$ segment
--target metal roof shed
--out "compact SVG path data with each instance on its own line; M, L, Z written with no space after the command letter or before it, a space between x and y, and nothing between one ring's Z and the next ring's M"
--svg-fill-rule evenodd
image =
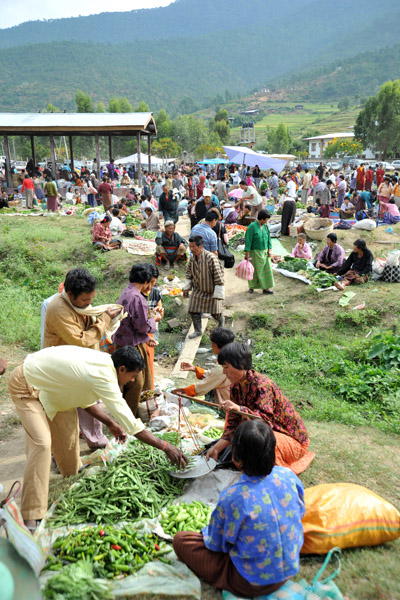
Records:
M8 139L9 135L29 136L31 140L32 156L35 163L34 136L43 136L48 135L50 139L52 158L53 175L56 176L56 165L54 145L54 135L68 136L70 148L72 166L73 159L72 136L94 136L96 145L96 158L98 173L100 165L100 160L98 139L99 135L108 136L109 142L109 158L112 159L112 136L134 136L137 140L137 150L140 155L140 139L142 134L148 138L149 172L151 168L151 136L156 135L157 131L155 121L152 113L139 113L0 113L0 135L3 135L6 157L6 171L8 180L11 174L11 165ZM140 176L141 164L138 164L138 175Z

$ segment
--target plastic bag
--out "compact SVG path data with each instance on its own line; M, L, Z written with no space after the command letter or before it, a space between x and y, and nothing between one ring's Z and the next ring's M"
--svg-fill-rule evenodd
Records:
M380 276L383 272L386 264L386 260L377 257L374 261L372 267L372 271Z
M343 600L343 597L337 585L332 581L340 572L341 565L339 556L340 552L340 548L333 548L329 553L321 567L314 578L312 584L308 584L306 580L302 579L299 581L288 580L279 590L271 594L267 595L258 596L258 600ZM335 556L338 562L338 567L332 574L321 580L321 577L333 556ZM229 592L223 591L222 596L223 600L251 600L235 596Z
M137 413L138 418L140 418L143 422L148 423L155 411L165 404L166 402L162 394L157 396L154 396L144 401L139 403Z
M370 231L376 228L376 223L374 220L370 219L366 219L359 221L357 221L353 226L353 228L358 229L368 230Z
M399 266L400 260L400 251L396 250L388 253L386 264L391 267Z
M397 539L400 535L400 513L393 505L365 487L348 483L334 483L314 486L305 490L305 501L306 511L303 519L304 541L301 554L326 554L334 545L342 548L379 545L385 542Z
M38 576L45 563L45 556L40 546L37 541L24 524L20 511L16 503L15 498L21 488L20 482L16 481L11 488L7 496L0 506L0 524L3 523L10 541L18 552L29 564ZM18 489L14 490L15 486Z
M239 263L235 270L235 275L239 278L247 281L251 281L253 279L254 273L254 268L250 261L248 260L244 260Z

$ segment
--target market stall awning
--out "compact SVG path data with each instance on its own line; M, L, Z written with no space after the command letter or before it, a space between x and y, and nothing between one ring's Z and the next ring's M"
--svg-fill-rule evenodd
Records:
M240 165L245 164L246 166L255 167L257 164L262 170L273 169L279 173L285 168L287 160L278 160L256 152L248 148L240 146L223 146L230 162Z
M135 135L139 132L145 135L155 135L157 131L155 121L152 113L58 113L0 113L0 134L37 136L56 135L101 135L114 136Z
M126 157L120 158L115 159L115 163L124 165L129 164L138 164L138 154L136 153ZM168 162L174 162L175 160L174 158L170 159L163 159L155 156L151 156L151 162L152 166L160 166ZM140 156L140 160L142 164L148 164L148 155L141 152Z
M220 158L215 158L211 159L205 159L202 161L197 161L199 165L200 164L216 165L223 164L227 164L230 162L226 159Z

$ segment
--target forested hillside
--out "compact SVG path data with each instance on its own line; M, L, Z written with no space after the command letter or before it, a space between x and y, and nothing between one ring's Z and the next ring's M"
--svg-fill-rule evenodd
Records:
M7 46L0 50L0 80L2 88L0 111L34 111L42 109L50 102L62 110L74 110L74 93L79 88L90 94L94 101L107 103L112 96L126 96L134 106L144 99L154 112L164 107L173 115L179 113L181 100L186 97L192 100L193 110L203 107L220 92L243 93L265 82L303 72L307 68L320 69L345 59L350 67L346 80L325 70L321 71L324 79L316 85L320 90L304 84L301 92L315 98L329 98L342 94L363 96L375 91L375 81L387 75L386 59L391 70L396 70L390 51L383 51L381 68L375 64L372 78L368 59L359 61L357 54L371 50L371 43L377 49L396 44L398 40L397 25L400 19L400 5L393 8L393 0L380 0L378 14L375 0L322 0L318 2L314 0L249 0L245 3L241 0L180 0L165 8L125 13L104 13L96 16L28 23L0 32L0 45ZM326 15L338 15L338 24L335 28Z
M330 65L309 70L281 79L276 80L271 84L272 89L279 89L281 93L285 93L287 99L300 99L304 101L333 101L339 98L364 98L376 92L379 87L386 81L400 78L400 43L369 52L361 53L348 59L336 61Z

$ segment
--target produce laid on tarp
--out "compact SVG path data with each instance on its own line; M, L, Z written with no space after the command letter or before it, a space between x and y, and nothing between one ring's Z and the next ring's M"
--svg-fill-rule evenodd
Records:
M165 533L172 536L179 531L191 531L198 532L209 523L212 511L212 508L200 501L194 501L190 503L186 503L174 504L170 506L161 513L161 525Z
M121 530L111 526L101 526L76 530L67 535L59 537L53 545L53 553L48 558L45 569L58 570L64 565L83 560L92 563L93 572L96 577L112 579L121 575L131 574L139 570L146 564L154 560L160 560L169 563L170 561L164 556L171 553L171 546L159 539L157 535L151 534L139 533L127 524Z
M177 480L171 479L168 473L171 465L165 455L156 449L137 441L130 441L127 445L127 449L107 467L95 475L82 478L78 483L70 488L61 498L55 507L53 516L48 519L47 524L51 528L75 524L90 522L110 524L125 520L133 520L145 517L152 518L156 517L164 506L168 505L179 493L182 489L182 484Z
M274 270L287 277L294 278L310 285L318 291L323 291L329 289L334 289L334 284L337 280L335 276L325 271L318 270L306 259L297 258L289 256L286 256L284 260L280 261L277 265L273 265Z

